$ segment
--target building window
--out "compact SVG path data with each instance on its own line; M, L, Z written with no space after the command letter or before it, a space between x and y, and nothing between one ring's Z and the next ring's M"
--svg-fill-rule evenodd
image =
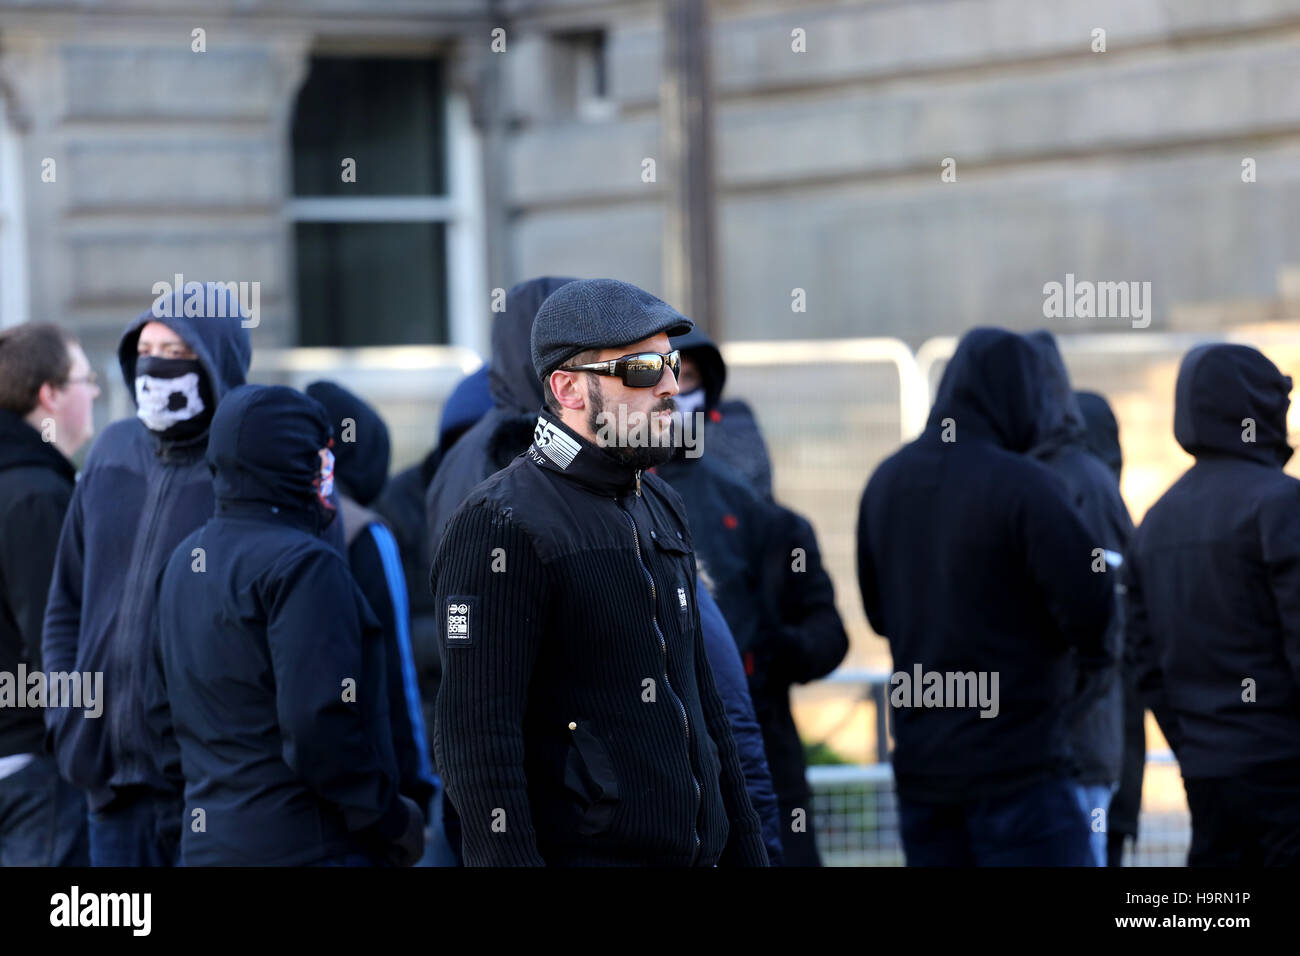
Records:
M611 118L616 112L609 92L606 51L606 35L602 29L553 34L552 45L553 96L559 115L570 115L585 120L603 120Z
M468 246L451 234L471 217L475 197L453 194L449 186L456 151L449 148L448 105L440 63L433 59L315 57L297 101L292 132L293 197L288 209L295 231L299 344L306 346L357 346L449 343L457 337L448 318L453 254L463 254ZM355 182L344 177L344 162L355 162Z

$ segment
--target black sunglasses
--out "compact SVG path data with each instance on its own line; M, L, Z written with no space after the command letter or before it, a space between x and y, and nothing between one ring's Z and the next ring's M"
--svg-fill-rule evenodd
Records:
M637 388L648 388L657 385L661 379L665 368L671 368L675 377L680 376L680 350L673 350L668 353L647 352L631 354L610 360L577 366L561 367L560 371L587 371L621 378L625 386Z

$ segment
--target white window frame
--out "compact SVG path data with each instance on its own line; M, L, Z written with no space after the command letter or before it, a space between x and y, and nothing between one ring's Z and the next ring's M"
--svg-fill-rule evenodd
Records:
M472 122L469 104L463 93L446 92L444 98L447 193L439 196L307 196L290 198L285 211L291 223L442 223L446 225L445 256L447 325L449 345L469 347L481 355L488 355L489 341L487 318L490 308L490 291L486 286L486 274L480 138Z

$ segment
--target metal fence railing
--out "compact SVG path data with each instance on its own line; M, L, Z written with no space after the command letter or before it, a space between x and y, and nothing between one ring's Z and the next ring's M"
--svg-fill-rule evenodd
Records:
M891 766L887 764L809 767L808 776L813 795L813 822L819 850L825 866L902 866L905 861L899 830L897 802ZM1190 819L1185 809L1150 809L1145 803L1140 817L1138 841L1125 853L1125 866L1184 866L1190 841ZM1178 766L1167 752L1148 756L1146 787L1162 790L1179 787Z
M889 756L892 750L892 733L886 694L891 673L877 670L839 669L819 684L855 692L868 706L867 726L862 730L869 741L868 752L876 757L874 763L810 766L806 774L813 794L813 828L824 863L833 866L881 866L904 865L904 856L899 833L897 803ZM1138 842L1125 852L1125 866L1184 866L1190 839L1190 819L1182 789L1178 766L1169 750L1148 753Z

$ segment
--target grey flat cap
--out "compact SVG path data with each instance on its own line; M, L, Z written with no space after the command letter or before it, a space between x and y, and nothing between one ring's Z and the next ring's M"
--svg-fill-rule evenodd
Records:
M542 379L576 353L590 349L613 348L640 341L664 331L670 336L685 334L694 328L694 322L664 302L634 285L613 279L591 279L570 281L548 296L535 316L531 332L531 353L536 374Z

